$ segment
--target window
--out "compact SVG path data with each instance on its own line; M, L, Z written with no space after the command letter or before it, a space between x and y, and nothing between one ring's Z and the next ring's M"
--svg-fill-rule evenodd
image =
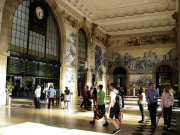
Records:
M86 35L83 29L80 29L79 32L78 47L78 56L79 60L83 60L86 61L87 48Z
M11 35L10 50L12 50L23 53L26 53L27 49L28 42L27 44L28 38L28 29L29 13L29 9L28 7L30 6L30 2L27 0L24 1L19 5L15 11L13 18L11 22L11 27L12 25L11 31Z
M48 9L47 25L46 30L46 36L36 32L29 29L29 15L30 9L29 11L30 4L31 4L29 0L25 0L21 3L20 3L18 7L14 7L15 9L11 23L11 28L10 43L9 47L10 51L12 51L28 55L31 55L52 60L59 61L59 50L58 29L55 18L54 18L53 14L49 8Z

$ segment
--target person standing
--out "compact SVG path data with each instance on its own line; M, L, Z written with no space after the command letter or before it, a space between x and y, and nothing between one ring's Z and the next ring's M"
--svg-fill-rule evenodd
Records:
M59 106L60 95L60 91L58 87L56 90L56 106Z
M119 93L118 90L115 89L115 83L111 83L110 86L110 90L111 90L110 94L109 109L110 112L109 115L110 120L116 128L117 129L113 131L114 134L118 134L119 133L121 129L119 125L120 125L120 123L118 119L118 115L120 111L120 107L119 106L116 102L116 95ZM115 119L112 118L115 116Z
M62 91L60 96L61 102L61 109L64 109L64 103L65 105L64 100L64 93Z
M35 91L36 105L36 109L40 109L40 100L41 92L41 88L38 84L37 87Z
M174 100L173 93L171 93L170 89L171 89L170 85L166 85L165 88L165 92L162 93L161 98L161 107L164 114L164 125L167 126L168 131L169 130L171 130L171 123L172 107L174 103Z
M95 87L92 94L93 96L93 103L95 107L97 104L97 89Z
M48 98L49 96L48 105L48 109L50 109L50 104L52 100L52 107L54 110L54 97L56 93L56 92L52 85L50 85L50 87L48 91Z
M141 87L140 88L138 96L139 100L138 99L139 108L141 113L142 119L137 123L144 123L145 121L145 111L146 99L145 92L145 88Z
M70 102L71 95L70 91L66 85L65 89L66 88L64 92L65 96L65 101L64 99L65 103L65 108L69 109L68 108L68 102Z
M46 102L48 91L48 87L45 87L43 91L44 95L44 102Z
M102 125L104 126L108 126L109 124L108 123L106 113L105 115L106 112L104 98L105 100L105 92L101 89L103 89L103 85L100 84L98 87L99 91L97 94L97 102L96 109L99 109L99 113L100 111L102 113L104 117L106 122ZM92 121L90 121L90 124L94 124L95 122L95 114Z
M156 117L157 105L157 101L159 96L157 90L155 88L155 84L153 83L151 83L151 87L148 91L147 94L147 98L146 98L149 108L150 115L151 121L151 127L154 128L156 127Z

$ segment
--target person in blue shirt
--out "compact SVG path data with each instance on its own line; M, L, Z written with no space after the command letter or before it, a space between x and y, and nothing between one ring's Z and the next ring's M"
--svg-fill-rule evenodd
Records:
M48 91L48 95L49 99L48 102L49 100L48 105L48 109L50 109L50 104L52 100L52 108L54 108L54 98L56 94L56 90L54 89L52 85L50 85L50 87Z
M158 99L159 95L157 90L155 88L155 84L153 83L151 83L151 88L148 90L146 98L148 104L148 108L150 113L151 123L151 127L154 128L156 127L156 118L157 104Z

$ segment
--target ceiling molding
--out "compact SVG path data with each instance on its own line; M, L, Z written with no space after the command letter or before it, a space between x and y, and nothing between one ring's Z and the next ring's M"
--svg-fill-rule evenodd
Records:
M90 27L91 27L92 23L98 24L98 28L97 29L106 35L106 34L113 35L125 34L134 33L139 33L157 31L164 31L172 29L175 25L175 21L172 19L172 15L176 10L176 6L177 0L121 0L110 0L112 1L106 0L89 0L91 1L83 0L56 0L59 5L63 7L76 17L82 21L83 21L83 17L86 17L88 21L87 22Z

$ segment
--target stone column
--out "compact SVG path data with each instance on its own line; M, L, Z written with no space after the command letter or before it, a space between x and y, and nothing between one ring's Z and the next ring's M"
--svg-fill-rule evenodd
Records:
M177 50L178 48L177 52L178 56L177 55L178 61L178 105L180 108L180 38L179 40L180 34L180 3L178 0L177 2Z
M7 56L11 55L9 53L0 51L0 81L1 79L0 84L1 88L0 89L0 105L6 105L6 95L5 91L6 83L6 76L7 62Z

